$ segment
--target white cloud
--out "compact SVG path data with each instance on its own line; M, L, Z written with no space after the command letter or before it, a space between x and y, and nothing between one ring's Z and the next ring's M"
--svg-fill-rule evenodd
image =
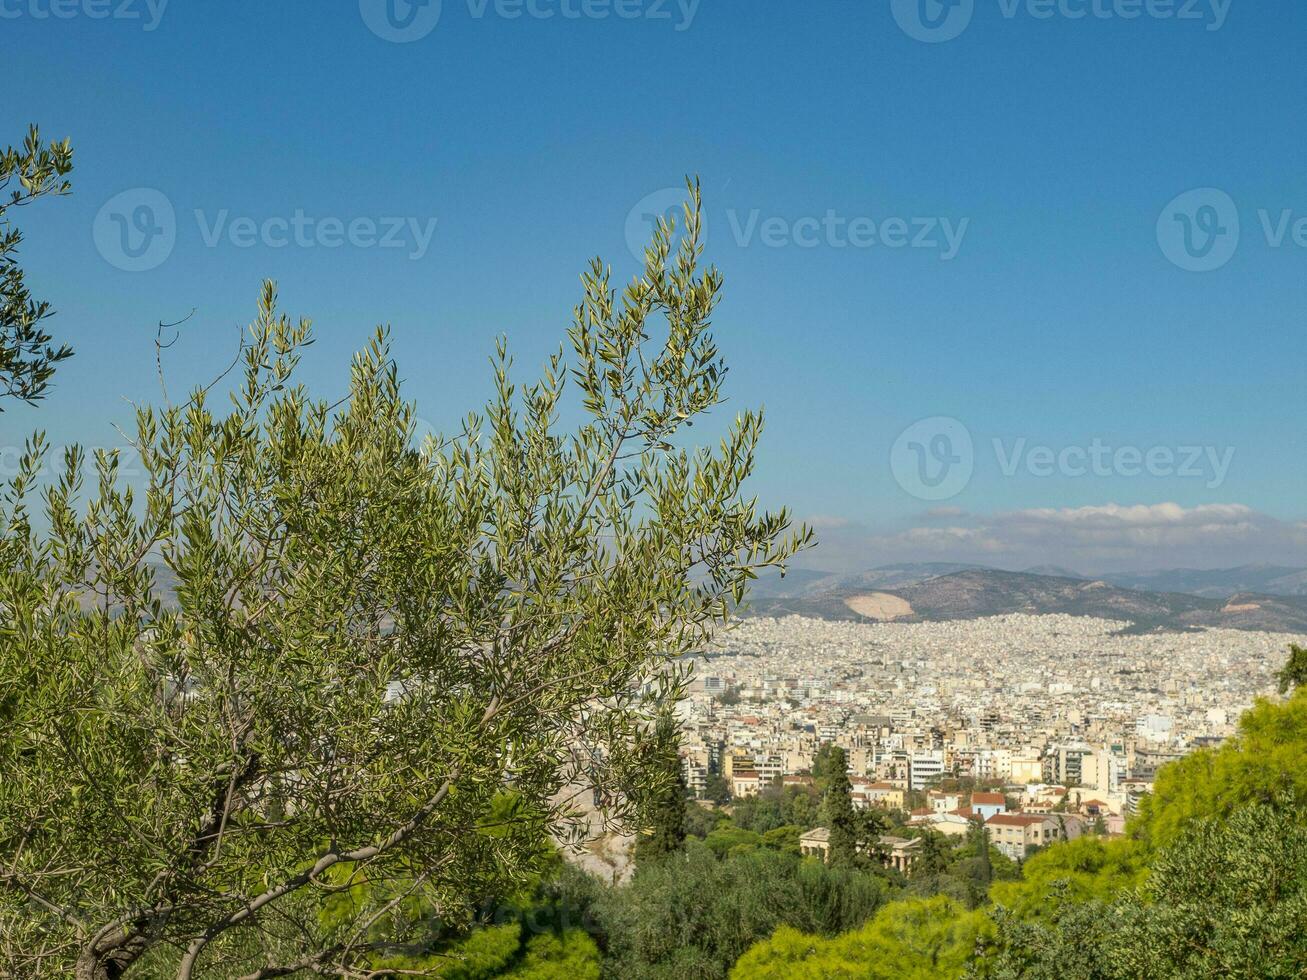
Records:
M903 561L959 561L1017 568L1056 563L1083 571L1118 571L1178 567L1218 567L1260 562L1307 565L1307 522L1282 522L1242 504L1230 503L1186 507L1173 502L1140 505L1106 504L1073 508L1038 508L976 516L954 508L938 508L921 515L913 526L891 532L874 530L849 522L828 531L811 561L814 566L845 570Z

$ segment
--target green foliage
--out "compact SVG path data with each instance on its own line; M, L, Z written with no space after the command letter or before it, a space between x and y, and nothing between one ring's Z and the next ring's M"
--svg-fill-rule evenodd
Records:
M864 867L874 863L873 855L877 839L889 824L879 810L856 810L853 805L845 751L837 745L823 745L814 763L814 770L820 773L819 782L823 787L819 817L830 832L827 862L838 867Z
M375 916L366 937L376 947L369 964L375 968L437 968L449 960L465 960L473 965L465 969L490 970L490 966L479 965L493 950L504 946L502 961L506 963L517 952L517 944L497 943L481 933L491 931L503 937L507 923L538 926L556 920L554 907L537 899L544 880L562 873L565 862L542 830L532 849L522 851L522 877L497 889L484 891L474 906L452 909L438 905L439 896L414 876L371 879L366 870L343 864L327 873L334 886L321 900L316 920L328 937L347 932L368 909L386 909L385 915ZM477 833L486 837L502 839L511 834L529 805L515 792L499 792L490 804L487 822ZM468 921L483 927L466 933ZM457 973L463 966L448 967Z
M502 975L509 968L521 947L521 930L517 923L483 927L474 931L464 939L438 954L420 958L412 958L401 956L382 957L374 964L377 969L427 969L448 980L481 980Z
M601 954L593 940L581 930L573 929L561 934L547 933L534 936L528 941L522 961L503 976L517 980L599 980L601 973Z
M999 952L986 966L985 976L1047 980L1164 980L1171 978L1299 978L1307 974L1307 829L1301 809L1288 805L1249 804L1225 819L1207 819L1192 827L1157 855L1146 883L1110 901L1072 901L1065 894L1057 897L1051 914L1026 923L1013 916L999 917Z
M640 772L646 778L652 772L657 772L659 789L644 802L648 829L637 841L634 854L638 863L659 860L682 850L686 836L687 793L679 755L679 729L672 714L665 710L659 716L645 752L645 760Z
M832 742L823 742L819 746L814 756L811 771L819 797L824 796L828 787L831 775L836 771L846 773L847 759L842 749ZM838 750L839 760L835 762L835 754Z
M987 903L990 885L997 880L1012 880L1020 877L1020 868L989 843L987 831L978 822L964 842L927 831L926 852L919 856L906 886L906 894L919 897L943 895L968 908L977 908ZM912 833L920 835L920 831L913 829Z
M1095 903L1079 904L1058 900L1055 913L1046 920L1024 920L1002 906L992 911L996 932L989 947L971 961L966 976L971 980L1113 980L1109 964L1103 954L1112 930L1122 926L1112 906Z
M1024 863L1021 880L995 883L990 891L991 901L1012 911L1021 919L1038 919L1055 917L1064 904L1108 900L1141 884L1147 873L1149 852L1140 842L1124 838L1108 839L1087 835L1042 850Z
M736 825L761 834L783 826L796 825L806 830L820 822L819 799L816 788L807 786L785 786L774 783L763 788L759 795L736 801L732 809L732 819Z
M41 196L68 194L72 185L65 179L72 169L72 150L68 140L43 145L37 127L32 125L22 147L11 146L0 152L0 413L5 398L16 398L31 403L43 398L58 363L71 356L73 351L66 346L55 347L40 325L52 312L48 302L33 299L26 285L24 271L18 263L18 253L23 234L12 223L9 210L27 205ZM19 185L10 192L9 185L15 181Z
M976 858L976 876L986 891L994 879L994 871L991 845L988 831L983 823L978 822L972 831L973 844Z
M698 839L720 859L734 853L745 853L762 848L796 855L800 853L799 840L805 827L797 824L773 825L771 809L743 808L744 815L752 821L752 826L739 826L743 803L754 802L755 797L736 805L733 816L692 804L687 813L687 834ZM761 831L752 829L760 825L766 828ZM760 814L764 814L763 819L758 819Z
M1213 751L1201 751L1163 767L1129 838L1105 840L1094 835L1054 846L1024 864L1024 881L993 887L999 933L996 956L975 964L975 976L1069 980L1116 980L1182 977L1298 977L1307 973L1307 947L1302 926L1307 920L1307 814L1300 802L1307 779L1307 690L1299 689L1283 704L1260 700L1240 721L1239 735Z
M984 872L980 860L975 857L975 848L956 838L945 835L931 828L908 828L905 833L922 841L906 884L905 894L915 897L947 896L965 908L975 908L985 903L986 887L982 880Z
M1043 849L1019 868L995 849L979 825L962 845L927 831L916 871L901 889L873 871L844 870L779 854L797 841L797 827L772 827L761 835L714 814L703 823L708 840L652 874L642 869L628 887L608 888L594 884L568 900L568 908L589 909L588 921L606 951L604 974L613 977L720 977L751 934L760 940L739 955L733 977L957 977L1065 980L1123 980L1127 978L1300 976L1305 967L1301 923L1307 921L1304 811L1292 798L1272 796L1272 804L1254 804L1185 822L1174 841L1159 850L1147 833L1121 839L1091 835ZM1239 752L1260 751L1280 738L1246 738L1249 732L1277 732L1300 745L1307 733L1291 734L1297 704L1260 705L1246 721ZM758 823L773 821L784 795L771 787L762 801L735 811ZM879 905L875 918L850 932L850 925ZM1177 802L1162 791L1157 798L1163 809ZM1274 778L1258 792L1271 795L1278 783Z
M723 824L711 831L703 840L705 847L719 859L734 853L742 853L758 849L762 844L762 835L730 824Z
M0 972L31 978L122 976L154 949L180 950L177 979L296 969L348 975L391 947L423 941L430 929L406 904L439 908L447 928L467 926L481 897L509 893L529 879L541 836L576 829L565 786L594 786L608 818L627 823L669 788L665 772L643 771L641 746L656 706L681 692L683 655L702 648L738 604L757 568L777 565L811 538L742 494L762 428L760 414L742 412L716 449L681 448L687 427L721 402L725 368L708 328L722 277L702 269L698 188L692 186L685 233L674 250L670 224L660 221L642 273L618 295L597 259L586 272L567 347L550 358L538 383L516 387L503 344L492 362L496 393L484 413L419 447L384 330L355 359L345 401L314 399L294 378L310 327L278 313L274 286L266 284L225 416L198 387L185 404L138 410L135 444L145 487L124 486L115 454L97 454L94 486L84 494L81 450L71 450L35 521L31 491L46 449L35 437L0 499L0 835ZM289 931L282 916L313 908L325 888L341 899L329 924L307 914ZM162 563L179 582L174 603L159 594L151 561ZM516 801L507 817L495 808L510 784Z
M512 978L516 980L599 980L601 955L595 941L581 929L554 930L532 933L521 923L512 922L476 928L460 941L444 945L439 951L417 956L396 955L376 958L372 968L383 976L392 971L397 976L421 970L423 975L450 980L490 980L494 978Z
M773 937L747 951L730 974L732 980L932 980L961 976L975 947L993 933L993 925L983 912L968 910L944 896L925 899L908 899L889 903L862 929L829 939L804 934L790 927L779 929Z
M1284 667L1278 672L1277 677L1279 692L1283 695L1294 689L1307 685L1307 648L1291 645L1289 657Z
M1132 834L1161 847L1174 841L1195 821L1211 817L1223 818L1250 801L1270 802L1287 794L1307 801L1307 688L1299 688L1283 704L1260 699L1240 720L1238 735L1214 749L1199 750L1160 769L1155 782L1155 792L1145 798L1140 818L1129 827Z
M914 837L920 841L913 867L913 875L938 875L947 872L955 860L955 845L952 839L936 830L927 827L914 831Z
M730 788L724 777L719 773L714 772L709 774L706 780L705 793L705 799L720 805L728 804L731 800Z
M811 932L832 933L858 926L884 902L888 886L877 876L831 868L818 862L762 849L733 854L719 860L710 849L691 840L684 857L639 870L630 885L603 891L595 898L594 917L606 950L605 976L643 980L724 977L743 950L784 924Z
M1158 856L1145 888L1125 906L1121 946L1122 973L1143 978L1190 976L1202 973L1229 977L1299 978L1307 974L1307 831L1302 810L1291 806L1250 805L1235 812L1227 821L1207 820Z
M1299 688L1286 703L1260 701L1241 719L1239 735L1215 751L1202 751L1163 768L1130 838L1089 835L1041 849L1018 869L989 844L979 829L967 847L927 857L907 884L908 898L891 902L863 929L827 940L785 928L741 957L733 978L956 977L966 968L970 977L1003 980L1160 980L1164 978L1253 977L1287 978L1307 975L1307 811L1296 801L1307 799L1307 689ZM989 898L993 911L972 910Z
M825 786L822 798L821 813L823 821L830 830L828 860L833 866L850 867L858 860L858 849L861 842L859 822L852 803L851 785L847 772L846 754L841 747L832 745L820 768Z
M711 831L724 822L730 822L731 818L721 811L707 807L697 803L691 803L687 806L685 818L685 828L687 836L693 836L701 839L707 836Z
M800 838L804 830L799 825L785 825L768 831L762 835L762 846L774 850L796 855L800 854Z

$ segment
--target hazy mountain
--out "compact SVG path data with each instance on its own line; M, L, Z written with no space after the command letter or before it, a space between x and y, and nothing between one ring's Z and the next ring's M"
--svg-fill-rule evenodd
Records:
M1220 570L1176 569L1114 575L1093 581L1058 566L1040 566L1041 571L1012 572L957 563L905 563L878 567L849 576L819 570L793 569L783 578L774 570L766 570L753 585L747 615L802 615L816 618L867 622L883 616L903 621L933 621L976 618L1009 613L1084 615L1131 621L1137 630L1157 628L1180 629L1210 626L1307 634L1307 570L1266 565ZM177 582L170 570L153 562L157 585L167 601L172 602Z
M1245 592L1287 596L1307 596L1307 569L1261 564L1225 569L1200 570L1194 569L1171 569L1132 573L1112 573L1101 576L1106 580L1123 587L1156 591L1183 592L1216 598L1225 598Z
M852 574L839 574L817 570L793 569L783 579L775 569L765 570L751 586L751 594L755 600L781 598L819 597L837 593L841 594L863 590L902 587L961 570L982 568L983 566L952 563L909 563L883 566Z
M1275 596L1242 592L1231 598L1214 598L1185 593L1127 589L1104 581L970 567L957 572L923 578L910 584L869 589L850 587L847 578L828 591L781 598L761 598L751 604L750 614L778 616L796 614L826 619L868 621L875 617L853 610L902 609L894 598L907 602L910 612L895 615L901 621L935 621L969 619L1010 613L1039 614L1061 613L1130 621L1134 630L1185 629L1208 626L1307 634L1307 597Z
M831 584L833 588L857 590L870 589L888 589L906 587L934 578L966 570L981 570L985 566L957 563L904 563L878 567L850 575L843 576Z
M790 569L783 578L777 569L764 569L750 586L751 594L757 598L790 597L804 594L806 590L814 588L821 592L822 583L833 584L839 576L825 571L802 569Z
M1046 614L1061 613L1127 620L1141 627L1189 625L1186 616L1214 614L1221 604L1217 601L1189 595L1127 590L1099 581L990 570L964 572L927 581L898 592L921 618L929 620L965 619L1008 613Z
M1062 567L1054 565L1040 565L1024 569L1025 574L1040 575L1063 578L1078 579L1087 579L1088 577L1072 570Z

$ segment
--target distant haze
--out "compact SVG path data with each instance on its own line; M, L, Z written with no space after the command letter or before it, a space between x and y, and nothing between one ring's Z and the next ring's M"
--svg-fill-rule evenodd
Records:
M816 529L820 544L797 565L845 574L892 563L946 562L1022 571L1054 568L1099 577L1105 572L1147 572L1162 569L1221 569L1252 565L1275 565L1293 569L1307 567L1307 521L1282 521L1241 504L1207 504L1187 508L1174 503L1128 506L1110 504L1072 508L1043 508L980 515L952 507L929 510L898 526L877 527L846 519L821 516L809 519Z

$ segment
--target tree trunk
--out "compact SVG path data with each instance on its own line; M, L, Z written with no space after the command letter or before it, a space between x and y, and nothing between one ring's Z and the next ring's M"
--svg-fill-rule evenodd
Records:
M80 954L75 967L75 980L119 980L126 972L150 947L146 938L140 933L132 934L120 927L107 935L99 937Z

